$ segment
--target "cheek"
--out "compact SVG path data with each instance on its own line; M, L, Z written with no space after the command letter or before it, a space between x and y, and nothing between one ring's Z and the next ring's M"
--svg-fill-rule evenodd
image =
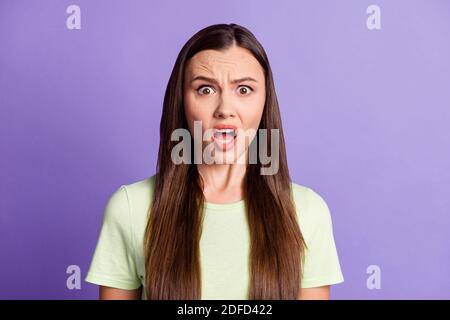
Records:
M209 108L203 104L188 102L189 103L185 103L185 110L186 118L191 121L196 120L203 120L203 121L211 117L210 113L210 108Z
M196 120L198 111L200 109L196 100L192 95L192 94L189 93L184 95L184 108L187 120Z
M186 117L188 121L192 119L194 108L193 100L191 96L189 94L185 93L184 92L183 98L184 110Z
M191 95L188 94L184 96L184 107L185 115L190 127L193 127L195 121L202 121L203 126L207 125L212 117L213 110L209 106L207 101L201 101L197 99Z
M257 129L259 125L264 108L265 101L265 97L256 97L255 95L254 99L249 100L243 108L241 108L240 116L242 121L245 128L252 128Z

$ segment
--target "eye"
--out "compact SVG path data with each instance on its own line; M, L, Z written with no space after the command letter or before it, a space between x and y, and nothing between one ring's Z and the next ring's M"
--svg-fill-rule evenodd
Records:
M204 85L203 85L198 88L197 87L197 92L201 95L209 95L215 92L214 88L210 86Z
M243 86L239 86L238 89L239 94L245 95L249 95L253 90L252 88L248 86L242 85Z

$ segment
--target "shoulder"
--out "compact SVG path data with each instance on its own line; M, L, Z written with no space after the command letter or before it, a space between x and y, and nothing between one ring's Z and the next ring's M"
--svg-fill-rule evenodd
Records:
M120 185L110 196L106 205L105 218L125 222L126 219L135 219L145 215L153 197L154 186L155 182L155 175L150 176L150 177L127 184Z
M150 201L154 191L155 185L155 180L156 175L151 176L144 179L127 184L121 186L126 192L130 200L134 200L132 201L139 204L142 203L146 203Z
M292 182L292 192L300 227L305 237L305 238L313 234L319 227L330 225L331 223L331 216L329 207L323 196L316 190L310 187L295 183Z
M293 190L296 206L299 225L306 244L306 249L304 257L304 266L302 280L301 284L302 288L311 288L340 283L344 281L334 238L331 216L329 206L320 192L309 187L293 184Z

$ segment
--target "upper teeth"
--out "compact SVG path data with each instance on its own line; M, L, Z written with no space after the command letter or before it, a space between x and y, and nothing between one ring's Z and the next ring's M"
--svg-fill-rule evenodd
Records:
M234 133L234 130L232 129L220 129L216 131L220 133L231 134L229 133Z
M232 129L217 129L214 134L216 137L220 137L224 134L228 135L230 137L235 137L236 135L235 131Z

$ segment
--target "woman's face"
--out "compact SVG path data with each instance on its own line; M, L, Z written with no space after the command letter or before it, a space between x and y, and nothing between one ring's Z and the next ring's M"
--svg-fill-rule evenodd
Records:
M237 46L233 46L225 51L207 50L201 51L194 55L187 63L184 74L184 84L183 93L185 114L191 134L194 138L194 121L201 121L202 137L210 139L203 141L203 154L211 154L214 163L233 163L245 153L259 126L265 102L265 78L263 69L259 63L249 51ZM244 132L249 138L241 139ZM208 149L204 149L209 145Z

